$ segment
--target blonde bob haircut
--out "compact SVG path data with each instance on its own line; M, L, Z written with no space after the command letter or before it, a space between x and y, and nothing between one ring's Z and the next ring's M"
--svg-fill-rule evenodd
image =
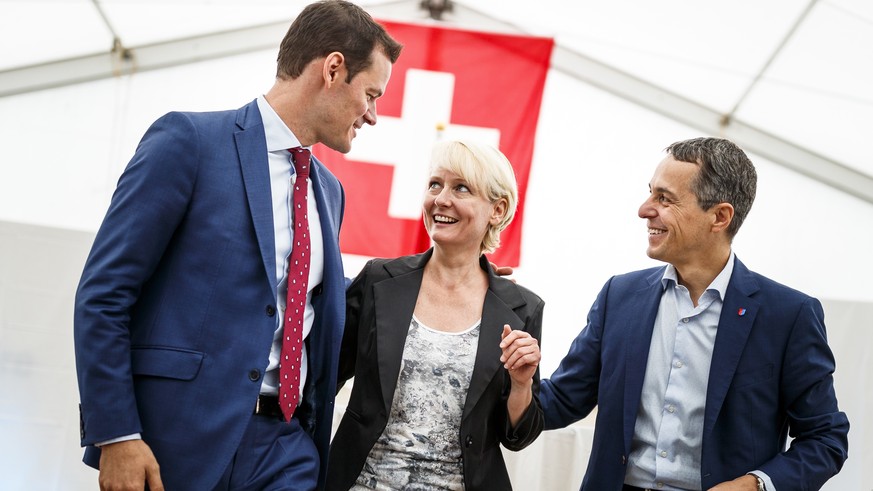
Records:
M433 148L430 170L445 169L458 175L467 182L474 194L481 195L493 204L501 200L506 200L506 211L502 219L497 225L489 226L480 245L480 254L489 254L499 247L501 232L507 227L514 217L518 202L517 184L513 169L508 159L496 147L467 140L447 140L437 142Z

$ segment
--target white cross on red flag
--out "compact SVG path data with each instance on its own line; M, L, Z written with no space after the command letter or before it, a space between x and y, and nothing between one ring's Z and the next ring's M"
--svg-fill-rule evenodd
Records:
M502 266L519 266L526 193L542 96L554 41L549 38L502 34L393 22L382 22L390 34L405 46L394 66L386 94L378 100L378 125L360 130L350 153L343 155L319 145L315 153L342 182L346 192L346 207L340 240L341 252L372 257L393 257L421 252L429 248L429 239L421 221L421 201L426 184L431 147L437 139L465 138L479 140L499 147L513 165L519 188L519 208L514 220L501 235L501 246L489 259Z

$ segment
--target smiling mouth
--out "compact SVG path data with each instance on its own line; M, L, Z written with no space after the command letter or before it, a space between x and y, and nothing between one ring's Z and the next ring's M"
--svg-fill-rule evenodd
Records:
M666 231L664 230L656 229L652 228L648 228L648 232L649 236L653 236L660 235L666 233Z
M454 218L441 215L435 215L434 217L434 221L438 223L449 224L457 223L459 221L458 220Z

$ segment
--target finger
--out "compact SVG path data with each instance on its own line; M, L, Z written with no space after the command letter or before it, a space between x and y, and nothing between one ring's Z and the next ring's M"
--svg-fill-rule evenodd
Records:
M157 461L153 461L151 465L147 467L146 474L146 478L148 485L148 489L155 491L164 491L164 487L161 480L159 467Z
M522 368L531 367L537 367L541 359L540 354L538 350L535 350L518 357L511 366L510 370L517 370Z
M541 354L536 340L531 338L523 340L526 344L522 345L517 341L515 344L515 348L512 352L507 354L505 365L508 369L515 369L527 365L538 365L541 358Z
M504 349L508 348L511 344L516 343L523 339L532 339L531 335L527 332L519 329L513 330L509 330L509 326L505 324L504 329L502 336L503 339L500 345L500 347Z
M502 347L504 354L508 355L517 349L536 344L536 339L525 332L516 330L506 337L502 343Z
M510 343L506 341L506 337L511 334L511 330L508 324L504 324L503 329L501 335L501 342L499 346L502 352L500 359L501 362L504 362L507 356L506 346Z
M508 324L504 324L502 333L501 334L501 342L498 346L502 349L504 349L512 343L514 338L512 334L514 332Z
M513 274L514 270L512 267L504 266L498 266L492 262L490 264L496 275L501 276L508 276Z
M511 327L508 324L504 324L503 329L501 336L501 339L505 339L512 331Z
M516 365L518 359L524 356L527 352L525 348L513 344L512 349L505 352L505 357L504 366L506 369L510 369Z
M502 354L500 360L504 362L510 359L515 352L519 349L536 344L536 339L530 336L530 334L519 330L514 330L511 334L507 335L503 342L501 342Z

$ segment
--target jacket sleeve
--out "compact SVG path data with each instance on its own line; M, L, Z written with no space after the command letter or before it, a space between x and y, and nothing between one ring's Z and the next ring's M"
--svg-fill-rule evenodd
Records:
M601 367L601 345L605 320L605 312L608 294L612 280L610 280L599 293L588 314L586 325L576 337L555 372L541 384L540 398L542 403L546 430L562 428L586 417L597 404Z
M768 474L777 489L791 489L799 482L806 483L808 489L819 489L826 481L840 470L847 457L849 424L846 414L838 410L833 381L835 359L827 343L823 310L819 301L810 297L801 306L787 344L782 379L780 399L784 401L791 440L789 448L761 466L760 470Z
M82 446L142 431L134 395L131 365L130 318L144 284L150 278L187 209L196 177L198 154L196 131L188 118L181 113L170 113L155 122L144 136L134 156L120 178L105 218L97 234L76 293L74 319L74 343L81 404Z
M518 451L530 445L540 434L543 430L544 426L543 410L539 399L540 385L539 369L538 368L533 377L531 402L516 426L512 428L508 417L506 404L508 399L511 385L511 378L504 372L505 385L501 402L504 415L504 430L501 440L502 445L512 451ZM544 307L544 300L537 298L538 302L531 315L526 321L524 330L537 340L537 342L541 347L542 331L542 319Z

